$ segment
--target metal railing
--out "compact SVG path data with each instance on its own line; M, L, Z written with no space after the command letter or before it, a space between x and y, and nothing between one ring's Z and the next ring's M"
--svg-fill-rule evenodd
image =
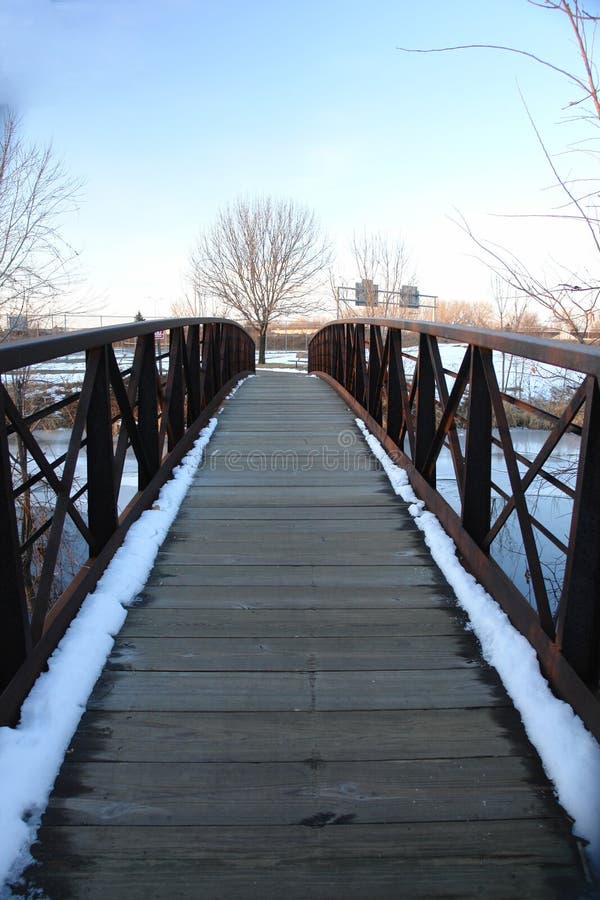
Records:
M84 599L93 588L132 523L150 506L174 467L192 445L202 427L240 377L254 371L255 343L236 322L219 319L169 319L134 323L0 345L0 692L0 724L12 723L17 719L20 705ZM130 456L137 476L137 493L119 514L118 503L125 465ZM58 426L64 428L66 450L53 458L45 449L42 437ZM67 547L77 546L70 559Z
M406 472L416 493L438 517L455 543L465 565L489 591L536 650L541 666L556 692L570 703L600 740L600 707L596 695L600 659L600 349L497 331L402 320L351 319L329 323L315 334L309 346L309 369L332 383ZM519 586L507 574L498 549L509 526L522 554L525 580ZM515 448L513 423L534 423L545 429L534 454ZM563 504L555 522L540 514L539 493L548 484ZM578 436L575 457L567 467L553 465L553 453L566 435ZM450 500L436 489L436 473L441 462L452 470L454 491ZM552 565L543 556L549 547L554 553ZM531 382L537 382L539 391L531 396ZM512 379L505 378L507 366L513 373Z

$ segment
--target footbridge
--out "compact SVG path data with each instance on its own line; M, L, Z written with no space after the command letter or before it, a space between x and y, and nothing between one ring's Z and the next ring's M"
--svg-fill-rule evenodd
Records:
M218 413L217 427L141 594L130 611L67 752L32 850L34 860L13 890L53 898L250 898L579 897L592 889L584 854L497 672L484 661L478 642L411 514L368 447L358 417L408 476L411 486L452 537L463 565L490 593L533 647L555 695L567 701L599 740L600 353L596 349L496 332L407 321L353 319L331 323L312 337L308 375L255 369L253 340L228 320L188 319L147 322L10 344L0 348L0 538L1 542L0 715L3 726L18 727L21 704L134 522L149 508L204 426ZM517 444L515 426L535 425L540 436L533 449ZM548 515L539 503L548 484L560 499ZM73 374L50 384L53 365ZM513 568L506 549L519 552Z

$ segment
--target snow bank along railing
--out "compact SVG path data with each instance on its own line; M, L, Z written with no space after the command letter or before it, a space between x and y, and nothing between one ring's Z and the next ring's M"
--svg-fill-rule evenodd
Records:
M4 344L0 351L0 724L15 723L22 701L87 594L92 589L132 523L153 503L163 483L190 447L203 426L240 377L254 370L254 341L237 323L218 319L171 319L151 321ZM66 452L53 459L46 454L35 434L58 425L68 427ZM118 501L128 449L136 462L138 491L119 516ZM51 372L62 372L63 388ZM75 360L80 359L80 374L76 375Z
M600 646L600 349L490 330L402 320L354 318L330 323L315 334L309 346L309 372L318 373L335 387L394 458L406 471L416 493L438 517L455 543L465 565L501 605L515 626L526 636L535 649L544 672L557 693L571 704L596 737L600 740L600 704L597 698ZM493 557L511 514L524 550L530 594L529 602ZM563 538L539 518L533 497L540 485L549 485L569 502L570 523ZM541 448L532 459L514 449L510 425L516 415L533 417L547 429ZM566 433L579 435L579 450L572 474L553 470L552 453ZM451 505L436 489L436 466L441 452L450 454L458 497ZM553 567L551 586L540 552L541 542L556 549L561 561ZM546 400L523 397L523 385L534 371ZM499 384L499 375L518 362L519 383L513 391ZM492 467L492 448L502 451L504 487ZM457 362L453 372L444 362L452 345Z

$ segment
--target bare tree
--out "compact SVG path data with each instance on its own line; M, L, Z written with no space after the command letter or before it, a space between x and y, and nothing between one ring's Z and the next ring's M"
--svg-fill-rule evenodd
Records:
M463 216L457 223L481 251L491 270L522 298L533 300L548 312L561 331L581 342L590 340L593 330L597 330L600 304L600 282L597 271L600 260L600 218L597 210L599 191L598 179L564 178L549 151L524 100L523 101L533 130L562 199L554 212L542 214L543 218L560 220L580 229L582 246L587 245L593 261L591 268L562 260L554 261L539 274L517 254L475 235ZM600 124L600 106L598 73L593 60L595 26L600 18L587 12L579 0L527 0L531 5L563 15L572 36L582 68L581 74L561 67L527 50L495 44L467 44L408 52L443 52L482 49L501 51L526 57L563 77L577 90L577 96L567 105L576 118L596 127ZM600 160L600 153L593 144L586 147L587 155L597 164Z
M24 323L28 315L39 316L48 311L51 301L60 293L65 291L73 277L73 264L77 254L61 235L62 218L66 212L74 209L77 198L78 184L67 176L61 164L56 161L50 147L43 148L26 146L19 133L19 123L11 112L4 115L0 144L0 312L6 315L9 324Z
M542 326L538 313L528 299L511 290L504 280L495 276L492 280L493 305L494 315L489 317L489 322L500 329L506 331L532 333L540 330Z
M20 134L19 123L14 114L0 109L0 315L6 320L0 324L0 340L5 340L16 333L27 333L31 327L50 315L54 299L67 290L74 276L77 254L60 233L64 215L75 209L79 186L55 159L50 147L27 146ZM14 481L22 487L18 497L18 522L20 541L24 546L23 563L27 595L30 599L43 556L44 539L35 543L32 539L42 521L48 517L51 503L42 483L34 488L30 487L30 459L23 439L17 434L10 450ZM7 388L20 415L25 418L33 411L34 397L41 389L30 366L11 371L5 378Z
M471 326L480 328L489 327L493 317L492 308L490 304L486 302L480 302L472 303L461 300L440 300L437 307L436 314L437 321L451 324Z
M530 333L539 329L541 325L539 318L526 297L520 296L510 289L506 281L496 276L492 281L492 288L494 299L494 322L501 330ZM503 392L511 385L511 380L522 384L528 362L523 358L501 352L500 357L500 385Z
M362 284L366 309L361 309L366 315L383 317L404 315L405 311L401 303L400 292L403 285L414 281L414 273L407 244L402 237L395 239L380 233L369 233L365 231L361 234L353 233L351 250L357 273ZM354 305L351 301L340 298L339 303L343 304L345 313L354 312Z
M209 297L192 284L191 290L185 290L182 296L181 296L171 304L171 315L184 318L189 317L199 318L211 316L218 317L220 314L220 301L214 297Z
M191 259L191 273L195 290L221 300L226 308L240 314L246 323L257 330L259 335L259 362L265 361L267 327L273 320L291 315L297 316L308 312L312 305L310 296L317 279L328 264L330 252L313 213L290 200L278 201L267 197L250 200L238 199L220 212L214 225L202 234Z

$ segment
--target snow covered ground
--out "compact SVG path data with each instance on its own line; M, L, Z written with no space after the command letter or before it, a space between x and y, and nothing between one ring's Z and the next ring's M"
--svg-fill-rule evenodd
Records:
M265 361L268 366L273 366L292 367L299 370L306 370L307 366L307 358L305 354L299 359L296 355L301 351L293 350L267 350L265 354ZM257 355L257 365L258 363L258 353Z

